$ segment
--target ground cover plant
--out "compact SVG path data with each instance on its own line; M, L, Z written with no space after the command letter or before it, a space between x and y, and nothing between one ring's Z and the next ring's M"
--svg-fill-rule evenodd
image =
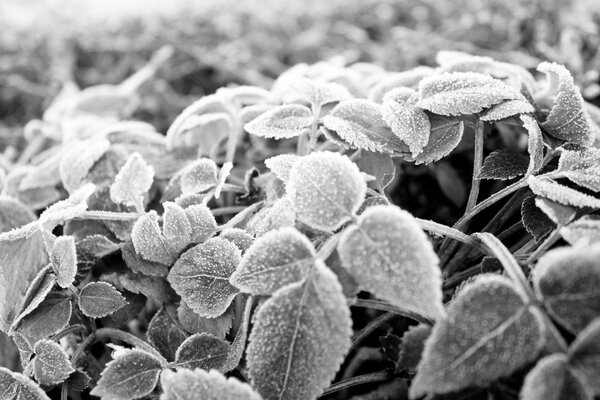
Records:
M16 159L2 158L0 210L0 328L3 334L0 399L180 399L315 399L319 398L406 399L592 399L598 395L600 343L600 218L600 117L598 109L584 100L569 71L561 64L542 62L535 71L489 58L450 51L438 53L436 68L422 66L402 72L388 71L369 63L343 64L331 62L300 64L281 74L271 87L228 86L200 98L181 112L163 135L148 123L131 119L141 104L140 89L174 52L166 46L145 67L121 83L63 90L40 119L29 122L23 131L26 144Z

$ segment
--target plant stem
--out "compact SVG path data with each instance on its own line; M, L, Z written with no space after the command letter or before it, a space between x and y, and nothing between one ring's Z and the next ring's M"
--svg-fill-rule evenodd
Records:
M542 243L535 251L531 253L527 260L527 264L531 264L541 256L544 252L561 238L560 231L561 226L557 226L557 227Z
M377 310L382 311L389 312L409 318L424 324L433 325L433 321L429 319L411 311L405 310L385 302L379 300L367 299L355 299L351 306L354 307L368 308Z
M339 391L355 386L370 383L380 382L388 380L394 376L386 370L371 373L358 376L336 383L332 385L326 390L323 393L319 398L320 399L338 391Z
M229 207L224 207L218 208L211 210L212 213L215 217L218 216L226 215L231 214L236 214L248 208L247 206L227 206Z
M73 219L82 220L90 220L113 221L131 221L136 220L140 217L140 213L116 212L107 211L103 211L89 210L78 216Z
M347 353L350 353L354 349L366 338L370 335L382 325L397 317L397 314L392 313L388 312L377 317L353 336L352 341L350 348Z
M480 185L480 180L478 177L480 171L483 163L484 132L485 125L483 121L477 120L475 129L474 142L474 155L473 170L472 183L465 213L469 213L474 206L476 205L479 193Z
M88 329L84 326L80 324L76 324L68 327L57 333L51 337L51 340L56 341L57 341L70 334L80 331L84 332Z
M465 244L468 244L481 250L485 251L488 249L484 246L482 246L480 242L476 240L472 237L458 230L448 226L434 222L434 221L415 218L419 224L422 229L431 233L444 236L444 237L456 240Z

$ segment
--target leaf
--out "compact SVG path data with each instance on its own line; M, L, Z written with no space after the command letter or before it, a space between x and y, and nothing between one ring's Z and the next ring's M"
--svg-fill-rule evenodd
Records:
M61 346L55 342L50 340L40 340L35 344L34 349L36 356L33 362L33 370L36 381L43 385L48 386L56 385L65 381L71 373L75 371L70 362L67 354Z
M111 146L110 142L105 139L90 139L84 141L72 144L65 151L60 161L59 168L59 172L64 188L70 193L72 193L83 185L93 166L101 159Z
M313 122L314 118L310 109L305 106L297 104L287 104L278 106L265 112L256 118L244 125L244 129L249 133L260 137L278 139L288 139L302 134L310 127Z
M600 316L600 293L597 288L600 283L600 264L597 263L600 256L600 243L585 248L579 247L564 247L550 250L540 258L533 272L533 281L536 292L543 298L549 314L569 331L576 334L581 331L595 318Z
M181 326L178 322L173 320L165 307L161 307L158 311L152 318L148 326L147 335L149 343L155 348L168 360L174 360L176 351L189 335L179 327Z
M261 400L261 397L254 391L250 385L241 382L234 378L228 378L216 371L204 371L200 369L192 370L181 369L175 372L168 370L164 370L161 375L161 385L164 391L159 400L193 400L197 399L208 400Z
M254 238L244 230L239 228L227 228L222 231L219 236L220 237L229 241L233 243L243 253L253 244Z
M526 376L520 394L520 398L524 400L560 400L564 399L581 400L593 400L593 395L588 388L585 381L581 380L579 373L573 370L569 363L568 357L563 354L557 353L548 356L540 360L537 364Z
M346 87L340 84L333 82L329 82L318 80L301 78L292 80L289 84L289 92L295 93L302 100L309 102L313 108L318 107L318 108L331 103L350 99L352 96Z
M338 247L338 251L343 265L357 281L362 289L369 291L378 297L404 309L415 312L428 318L437 319L444 316L445 312L442 304L441 275L438 265L438 259L428 238L410 214L394 206L372 206L357 218L357 224L346 229L342 234Z
M70 298L58 292L50 292L38 307L37 307L30 313L23 318L15 329L16 332L20 333L24 336L32 343L56 333L63 328L68 325L72 312L72 307Z
M505 180L514 178L525 174L528 168L529 160L525 157L513 151L506 149L493 151L490 155L486 157L477 177L477 179L494 179Z
M418 107L412 101L403 99L400 95L405 95L406 88L397 88L389 92L385 95L381 111L383 119L390 127L395 135L407 144L413 157L418 155L428 143L431 128L429 119L426 113ZM417 92L410 90L411 95Z
M5 368L0 367L0 399L5 400L51 400L48 396L38 385L25 375L11 371Z
M133 272L150 276L167 276L169 270L169 266L159 263L146 260L140 257L136 252L131 239L121 245L121 254L124 262Z
M368 183L368 186L373 188L381 192L393 181L396 171L393 159L390 155L361 150L359 157L354 160L360 171L375 177L375 180Z
M79 294L78 299L79 308L80 308L84 315L93 318L101 318L113 313L127 304L125 299L111 284L104 282L91 282L82 288Z
M433 169L435 177L439 187L444 195L457 207L461 207L466 203L467 197L467 190L464 183L456 169L448 162L442 161L436 164L435 164Z
M32 281L28 288L23 300L23 304L17 316L13 321L11 325L11 330L18 325L23 318L37 308L44 300L53 288L57 280L56 275L52 273L51 265L48 265L39 272Z
M192 228L192 232L191 241L194 243L200 243L205 241L212 237L216 231L217 225L215 218L209 208L205 205L200 204L198 205L193 205L184 209Z
M177 311L178 318L181 325L186 331L193 334L196 333L208 333L223 340L230 330L231 330L234 317L234 313L231 306L225 313L215 318L209 318L201 317L197 314L182 300Z
M534 113L535 109L529 102L522 99L517 99L515 100L510 100L494 105L482 113L480 120L488 122L497 121L517 115Z
M196 246L182 254L170 271L167 279L173 288L194 311L201 316L213 318L223 314L237 293L237 289L229 283L229 278L240 262L241 258L240 250L229 241L216 237Z
M164 209L163 218L163 234L167 243L172 251L178 254L191 243L192 233L192 226L184 209L175 203L171 202L165 202L162 204Z
M536 196L528 196L523 202L521 206L521 217L523 225L527 231L527 232L531 234L537 242L539 241L549 234L555 228L555 224L548 217L543 211L536 206Z
M221 371L227 359L230 344L222 339L218 338L207 333L199 333L191 336L182 343L177 350L175 358L175 366L178 368L184 368L191 369L200 368L206 370L214 369Z
M256 240L243 256L240 263L230 279L231 284L237 287L242 291L255 295L262 294L271 294L286 285L301 281L307 277L316 260L317 254L311 242L302 234L294 228L281 228L267 233Z
M600 355L600 319L596 318L580 333L570 347L568 353L571 364L584 378L589 388L591 388L596 396L600 395L600 381L597 379L600 374L600 366L598 362Z
M247 223L246 229L255 236L259 237L273 230L274 230L286 227L293 227L296 219L296 214L288 197L284 197L275 201L270 207L266 207L262 209L252 218Z
M470 72L451 72L432 75L424 78L419 84L420 100L418 106L437 114L451 116L476 113L507 100L515 100L524 98L520 92L514 88L499 80L483 74Z
M203 158L198 160L186 167L181 177L181 190L183 195L204 192L216 186L218 182L218 169L216 163L212 160L207 158Z
M600 208L600 199L594 197L562 185L546 178L539 178L535 176L531 176L526 180L530 188L536 195L547 198L558 203L581 208L585 207Z
M564 240L568 242L569 244L574 245L579 242L590 244L595 243L600 241L600 220L591 218L586 216L581 218L576 221L571 223L565 227L561 227L560 233Z
M223 371L228 372L234 370L240 363L243 357L246 346L250 324L251 313L253 304L253 298L249 297L246 301L244 309L241 323L230 346L230 348L227 359L222 369Z
M567 224L572 221L576 214L577 210L571 207L562 205L558 203L542 198L536 198L535 201L536 206L553 222L558 225L562 226Z
M116 400L128 400L141 398L151 393L154 389L158 381L162 368L161 362L151 354L141 350L135 349L131 350L125 349L117 349L113 355L113 360L108 363L102 373L101 378L89 394L105 399Z
M386 73L370 89L368 93L368 99L379 103L383 102L384 95L391 90L395 88L405 87L410 88L415 87L421 79L435 72L433 68L422 66L418 66L410 70L399 72Z
M139 217L133 227L131 237L136 253L146 260L159 263L166 265L172 265L177 258L177 254L169 245L158 224L158 217L155 211L151 211Z
M18 200L6 195L0 195L0 233L9 231L27 224L36 220L36 216L24 205Z
M363 99L353 99L341 102L333 108L329 114L323 117L322 121L325 127L330 130L335 132L342 140L356 147L370 151L388 153L404 153L408 152L408 146L395 134L392 131L383 119L382 108L379 104Z
M541 131L537 122L533 117L526 115L522 115L520 118L523 123L524 128L528 131L528 143L529 163L526 174L530 175L539 171L543 165L543 153L544 145Z
M74 373L72 373L66 381L70 389L81 392L88 388L91 381L91 377L85 372L77 369Z
M433 115L429 117L431 126L431 130L428 143L423 149L423 151L414 158L415 164L428 164L437 161L451 153L461 141L464 130L464 123L460 120L437 116Z
M295 154L282 154L266 159L264 162L267 168L268 168L274 173L276 177L280 179L284 182L287 182L293 165L301 157Z
M58 283L62 288L67 288L73 283L77 272L77 259L75 241L72 236L59 236L52 246L50 253L50 259L57 273Z
M337 153L325 152L314 152L297 161L292 168L287 186L287 191L289 198L293 204L299 220L316 229L327 230L333 230L337 229L347 222L358 209L366 194L366 184L357 166L347 157Z
M590 118L585 110L583 98L570 73L564 66L555 63L543 62L537 67L538 71L545 73L548 80L548 84L546 90L536 95L536 100L541 101L549 106L550 111L545 121L541 124L545 131L556 138L572 143L578 144L588 147L594 142L594 136Z
M48 231L52 231L56 226L80 216L87 210L87 199L95 192L96 188L94 184L88 183L75 190L67 199L57 202L47 208L40 216L39 221Z
M484 387L502 377L510 375L527 364L535 360L543 345L545 332L539 309L524 304L523 300L513 287L512 282L507 278L495 275L485 274L465 286L450 305L447 318L438 320L426 344L418 370L409 392L410 398L417 398L427 394L444 394L475 386Z
M420 325L412 326L406 331L401 340L397 335L389 334L384 337L380 337L383 349L387 356L395 365L395 370L397 373L405 370L412 374L416 372L418 363L420 361L426 339L430 336L432 328L429 325L421 324Z
M140 154L136 152L130 155L125 164L119 171L115 178L115 180L110 189L110 197L116 204L135 205L142 204L144 196L149 190L153 182L154 176L154 169L149 165L145 161Z
M351 325L350 313L340 286L334 274L321 264L317 266L312 276L304 282L294 283L280 289L260 306L254 320L254 328L250 335L250 341L247 351L248 372L253 387L264 399L314 399L320 395L334 377L350 345Z
M122 292L125 290L132 293L141 294L159 303L171 303L177 300L176 294L164 277L152 276L146 276L129 271L126 273L114 273L106 275L102 275L101 279L112 284ZM123 309L127 307L126 305ZM119 313L120 311L115 312Z

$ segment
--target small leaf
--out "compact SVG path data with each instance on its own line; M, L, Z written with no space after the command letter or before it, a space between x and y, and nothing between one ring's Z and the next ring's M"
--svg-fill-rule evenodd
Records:
M89 394L100 397L103 399L118 400L129 400L141 398L151 393L154 389L158 381L162 368L161 362L154 356L144 351L136 349L131 350L123 349L117 349L113 355L114 359L107 364L96 387Z
M243 255L252 244L255 239L244 230L239 228L227 228L222 231L219 236L220 237L227 240L231 242L239 248Z
M81 310L86 316L94 318L100 318L111 314L128 304L125 299L111 284L104 282L91 282L82 288L78 297L78 303Z
M131 237L136 253L146 260L159 263L166 265L172 265L178 254L171 249L158 224L158 217L155 211L151 211L139 217L133 227Z
M480 119L487 122L500 120L522 114L529 114L535 111L534 107L529 102L522 99L517 99L515 100L509 100L493 106L483 112Z
M438 259L428 238L410 214L394 206L372 206L357 218L357 224L346 229L341 236L338 251L343 265L357 281L360 287L395 305L433 319L441 318L445 313L442 303L441 280L441 273L438 266Z
M182 194L191 194L204 192L216 186L218 182L218 169L216 163L212 160L207 158L203 158L198 160L186 167L181 177L181 190Z
M311 399L318 397L333 379L350 345L351 323L349 310L341 288L334 274L322 265L318 265L313 274L308 280L283 287L261 305L254 319L254 328L250 335L250 343L247 350L247 359L252 386L266 399L284 399L288 400Z
M33 369L36 381L43 385L51 386L56 385L65 381L71 373L75 371L70 362L67 354L61 346L55 342L50 340L40 340L35 344L34 351L36 356L33 362Z
M286 139L302 135L313 122L314 118L310 109L302 105L296 104L286 104L274 108L262 114L245 125L244 128L249 133L260 137L278 139Z
M177 311L178 318L181 325L186 331L193 334L196 333L208 333L220 339L224 339L231 329L234 317L234 313L231 306L224 314L214 318L209 318L201 317L197 314L182 300Z
M437 74L426 77L420 81L419 86L420 99L418 105L436 114L451 116L477 113L491 106L501 103L505 100L512 100L523 99L521 92L499 80L483 74L470 72L454 72Z
M84 184L89 173L92 168L104 155L110 147L110 142L105 139L90 139L75 144L71 144L68 149L64 152L59 165L59 173L65 189L70 193L72 193Z
M165 307L162 307L152 318L148 326L147 335L149 343L155 348L168 360L174 360L176 351L188 336L170 316Z
M457 119L452 119L445 117L431 115L430 118L431 130L428 143L423 150L414 160L417 165L422 164L428 164L437 161L451 153L461 141L464 130L464 123Z
M591 218L586 216L581 218L565 227L561 228L560 233L564 240L568 242L569 244L574 245L579 242L587 244L595 243L600 241L600 220Z
M521 217L523 225L529 234L530 233L536 241L539 241L548 235L555 227L555 225L542 210L536 206L536 196L528 196L523 202L521 206Z
M197 205L193 205L184 209L192 228L192 232L191 241L194 243L200 243L205 241L212 237L216 231L217 225L215 218L210 210L206 205L199 204Z
M289 175L291 171L293 164L301 157L294 154L282 154L266 159L264 163L275 175L278 178L285 182L289 179Z
M529 160L525 157L516 152L505 149L493 151L489 156L486 157L477 177L479 179L497 179L502 180L511 179L525 174L529 164Z
M184 368L191 369L200 368L206 370L215 369L220 371L226 362L229 350L230 344L222 339L218 338L207 333L195 334L186 339L179 347L176 353L174 365L178 368Z
M410 398L417 398L427 394L444 394L475 386L485 387L499 378L509 375L536 359L544 341L544 327L539 310L523 303L521 296L515 291L510 280L504 277L486 274L481 275L474 281L466 285L459 293L448 309L448 317L437 321L426 344L417 374L410 388Z
M146 162L139 153L132 153L129 157L126 163L119 171L115 178L115 180L110 189L110 197L116 204L135 205L142 204L144 196L148 191L153 183L154 175L154 169L149 165Z
M553 222L558 225L565 225L572 221L576 214L577 210L571 207L562 205L558 203L545 199L541 198L537 198L535 201L536 206Z
M234 378L227 378L217 371L205 371L200 369L192 370L181 369L176 372L168 370L164 370L161 375L161 385L164 391L159 400L194 400L198 399L207 400L261 400L261 397L254 391L250 385L241 382Z
M164 209L163 218L163 234L168 245L175 253L179 253L191 243L192 231L192 227L185 210L175 203L171 202L164 202L163 205Z
M387 154L378 153L361 150L359 157L354 160L360 171L375 177L375 180L368 183L368 186L373 188L381 192L393 181L396 173L394 162L391 156Z
M20 227L36 220L36 216L24 205L18 200L6 195L0 195L0 233L9 231L16 228L20 228Z
M25 375L0 367L0 399L5 400L50 400L47 394L33 381Z
M286 227L293 227L296 219L296 214L290 201L286 196L282 198L278 199L269 207L262 208L253 218L251 218L248 222L246 229L257 237L263 236L270 231Z
M59 236L52 246L50 253L50 259L56 271L57 271L58 283L62 288L67 288L73 283L77 272L77 259L75 241L72 236Z
M229 283L229 278L240 262L241 258L240 250L229 241L217 237L195 246L183 254L171 269L167 278L172 287L193 310L201 316L213 318L223 314L237 293L237 289Z
M415 105L410 99L403 99L407 88L398 88L389 92L385 95L382 107L382 116L384 120L390 127L395 135L399 137L403 142L407 144L413 157L421 153L423 149L428 143L431 128L429 119L426 113ZM409 89L409 96L417 93Z
M537 122L533 117L526 115L522 115L520 118L523 123L524 128L528 131L528 151L530 159L526 174L529 175L539 171L543 165L543 151L544 145L541 130Z
M600 366L598 362L600 355L600 318L596 318L580 333L570 347L568 353L571 364L580 374L584 376L587 384L592 390L596 396L600 395L600 382L597 377L600 376Z
M551 250L540 258L533 272L534 289L543 298L549 314L568 330L575 334L581 331L595 318L600 316L600 293L598 289L600 282L600 265L597 260L600 255L600 245L596 244L585 248L577 247L564 247Z
M243 291L254 295L263 294L271 294L282 287L292 283L299 282L307 277L316 260L316 252L312 244L307 238L294 228L284 228L272 231L257 239L245 253L238 267L230 279L231 284Z
M531 190L537 195L544 197L561 204L582 208L585 207L600 208L600 199L594 197L562 185L546 178L539 178L535 176L530 176L527 181Z
M364 199L366 192L366 184L357 166L346 157L337 153L325 152L314 152L297 161L292 168L287 186L287 192L297 214L299 220L314 228L324 230L335 230L352 218L352 214L356 212Z

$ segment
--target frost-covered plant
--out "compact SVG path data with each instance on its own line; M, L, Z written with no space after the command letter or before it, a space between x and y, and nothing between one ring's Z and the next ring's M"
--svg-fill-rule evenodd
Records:
M24 132L28 144L17 163L5 165L0 202L0 322L5 358L0 373L0 399L87 398L87 394L105 399L271 399L310 400L344 391L355 385L379 382L368 398L478 398L502 395L527 399L591 399L600 394L598 359L600 355L600 163L598 110L584 101L569 72L559 64L541 63L538 79L521 67L463 53L439 53L439 67L389 73L367 63L341 67L332 64L298 65L279 77L271 89L244 86L224 88L189 105L162 136L146 123L126 120L136 105L131 85L93 87L58 98L41 120L30 123ZM451 227L395 206L394 191L409 174L434 175L444 194L465 211ZM448 160L469 153L473 164L470 194L460 199L460 178ZM385 365L380 371L354 376L366 361ZM364 343L376 330L387 333L376 347ZM430 198L424 201L441 204L444 199ZM21 363L9 360L18 353Z

